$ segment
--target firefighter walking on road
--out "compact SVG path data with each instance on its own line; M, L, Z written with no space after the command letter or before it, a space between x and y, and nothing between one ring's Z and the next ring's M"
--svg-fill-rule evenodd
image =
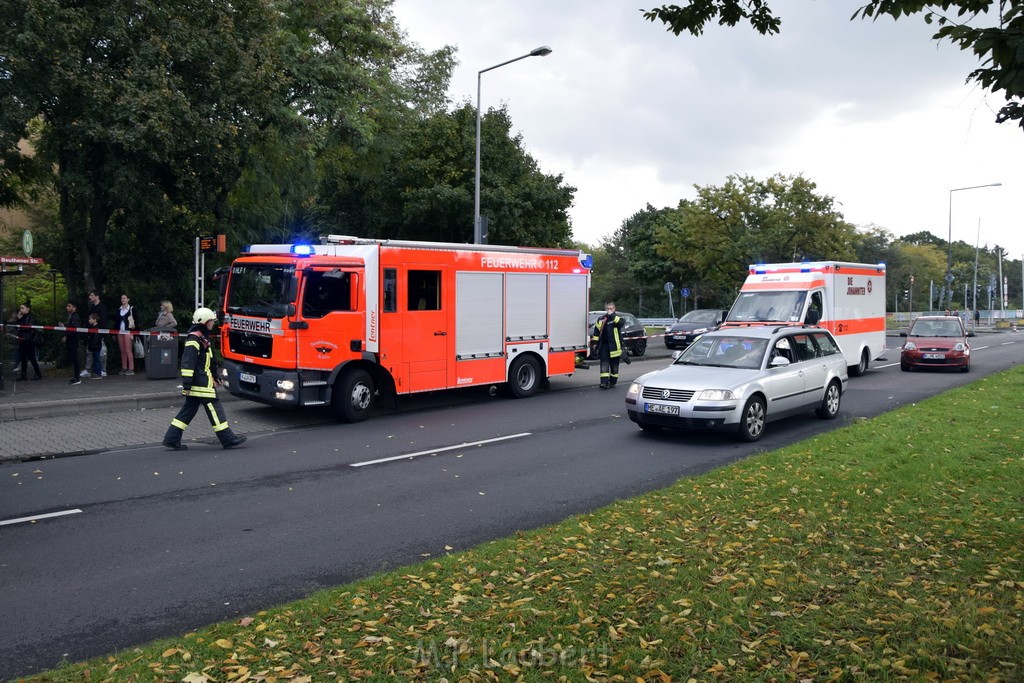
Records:
M190 421L194 418L200 407L204 409L223 448L232 448L244 442L247 437L236 435L229 427L221 404L216 395L216 386L222 384L217 375L217 364L214 358L209 336L216 322L216 315L211 309L203 307L195 311L192 325L187 334L181 365L182 393L186 398L185 403L171 423L163 439L163 445L174 450L187 450L187 446L181 443L181 438Z
M598 319L595 324L591 340L591 345L596 348L596 354L600 361L600 389L608 389L616 385L618 377L620 360L623 353L622 338L623 321L616 313L616 306L612 301L605 305L605 315Z

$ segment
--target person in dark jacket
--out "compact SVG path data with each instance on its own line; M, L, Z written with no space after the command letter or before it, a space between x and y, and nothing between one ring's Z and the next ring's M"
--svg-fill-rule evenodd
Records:
M102 335L97 331L88 333L86 345L87 351L87 368L90 364L89 359L91 356L93 370L92 374L86 371L85 376L98 380L102 379L105 373L101 371L102 365L101 353L103 344ZM99 330L99 316L95 313L88 314L87 327L95 330Z
M200 408L203 407L223 448L232 448L246 441L246 437L237 435L230 429L220 402L216 395L216 386L222 384L217 375L217 365L214 359L209 335L216 323L216 315L211 309L203 307L195 311L192 325L188 331L181 361L182 393L186 398L185 403L172 421L163 439L163 445L174 450L187 450L187 445L180 443L183 433Z
M17 381L25 381L27 377L27 363L31 362L35 373L32 379L37 380L42 378L36 355L36 348L38 344L40 334L39 330L18 328L17 335L21 374ZM31 312L31 303L27 301L19 307L17 325L36 325Z
M97 290L91 290L88 295L90 305L88 311L89 316L95 314L97 318L97 324L100 329L109 329L109 315L106 307L101 300ZM102 353L105 342L105 333L98 334L99 350L101 351L100 362L96 362L92 372L100 377L106 376L105 363L102 362Z
M80 375L81 367L78 354L79 350L79 333L69 329L65 334L64 338L66 349L67 358L72 368L72 374L69 384L76 385L81 383ZM81 320L75 303L69 301L66 303L67 319L65 323L65 327L70 328L77 328L82 326Z
M608 389L616 385L618 378L620 360L623 353L622 338L622 333L624 322L616 313L616 306L612 301L605 305L605 315L596 321L591 339L591 345L596 347L596 354L600 360L600 389Z

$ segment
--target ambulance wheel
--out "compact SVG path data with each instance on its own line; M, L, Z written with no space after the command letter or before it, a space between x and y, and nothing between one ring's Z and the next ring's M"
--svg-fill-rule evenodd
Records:
M363 421L368 417L373 406L374 388L373 380L369 373L364 370L357 369L346 373L335 383L332 402L335 411L339 419L349 423Z
M524 398L534 395L539 391L542 381L540 366L536 358L531 355L524 355L516 359L513 363L509 373L509 388L514 398Z
M850 366L850 374L855 377L859 377L865 374L869 365L868 351L866 349L862 351L859 363L855 366Z

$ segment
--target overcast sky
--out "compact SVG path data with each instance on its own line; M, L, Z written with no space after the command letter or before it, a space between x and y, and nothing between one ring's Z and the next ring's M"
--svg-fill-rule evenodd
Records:
M483 74L482 108L507 104L515 128L546 173L562 173L567 183L578 188L571 214L574 237L594 245L647 203L661 208L695 196L694 185L721 185L731 173L764 178L776 173L801 174L817 183L819 193L833 196L846 219L859 226L879 225L899 236L927 229L945 239L949 227L950 189L999 182L1001 187L952 192L952 238L974 244L980 224L980 243L1003 246L1017 259L1024 253L1024 217L1020 211L1024 174L1024 131L1012 124L995 125L993 116L1004 100L963 82L978 62L948 43L936 44L920 16L900 20L849 21L861 0L773 0L771 6L782 19L782 34L764 38L748 27L710 27L702 37L672 36L662 25L644 21L641 10L657 4L616 0L396 0L393 11L410 39L428 50L454 44L459 62L448 93L454 102L475 101L477 72L547 44L551 55L526 59Z

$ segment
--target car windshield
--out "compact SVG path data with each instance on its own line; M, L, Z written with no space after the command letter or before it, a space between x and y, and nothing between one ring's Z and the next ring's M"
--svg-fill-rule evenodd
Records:
M226 309L228 313L273 318L281 318L287 315L291 285L295 272L294 265L247 264L237 265L232 266Z
M726 319L730 322L765 322L769 321L788 322L799 322L802 318L806 291L753 291L749 292L741 292Z
M960 337L964 336L963 331L959 322L954 320L916 320L910 331L910 336L923 337Z
M705 336L686 349L675 362L676 364L751 369L759 369L767 348L768 340L761 338L751 338L739 336Z
M679 323L717 323L719 316L719 310L699 309L687 313L679 319Z

